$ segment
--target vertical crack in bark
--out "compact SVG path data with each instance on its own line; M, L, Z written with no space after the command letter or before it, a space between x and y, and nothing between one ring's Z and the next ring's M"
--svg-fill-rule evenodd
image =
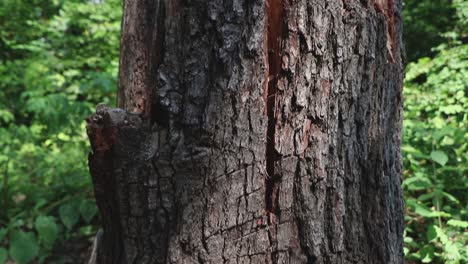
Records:
M386 44L390 62L394 64L397 49L396 28L395 29L396 23L394 11L394 0L375 0L374 4L376 11L381 13L385 16L387 31L387 42Z
M153 123L167 123L168 119L167 115L161 115L159 110L162 108L154 105L161 106L159 100L154 97L156 87L158 82L157 73L163 57L164 51L165 25L164 27L165 15L165 8L164 1L160 0L155 2L155 14L157 14L156 18L154 18L154 25L148 49L151 55L151 61L147 79L148 83L148 99L146 103L143 117Z
M388 0L387 3L386 15L388 28L387 26L388 38L390 39L391 58L393 63L396 53L397 47L396 30L395 28L396 24L394 10L394 1L392 0Z
M119 73L119 85L117 101L117 106L131 113L138 113L142 115L143 119L154 123L159 116L155 116L154 112L158 110L153 107L155 101L154 94L154 90L157 84L157 72L163 56L164 39L165 31L164 23L165 19L165 10L164 1L160 0L147 2L140 0L125 0L124 13L122 23L121 47Z
M267 124L266 145L266 159L265 196L265 209L267 213L273 214L277 214L278 192L278 177L275 173L275 163L278 159L278 154L275 148L276 120L276 104L279 98L278 91L278 79L281 68L281 37L283 25L283 14L284 16L283 0L267 0L266 5L266 22L267 28L265 40L266 42L266 50L265 52L267 67L266 85L264 94L266 105Z

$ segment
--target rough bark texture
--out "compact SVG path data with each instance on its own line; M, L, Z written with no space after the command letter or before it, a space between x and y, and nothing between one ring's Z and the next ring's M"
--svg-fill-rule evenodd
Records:
M122 110L103 107L88 119L88 131L93 149L89 161L104 230L98 249L96 263L402 263L403 203L400 185L402 168L400 149L403 68L402 55L401 0L125 0L122 28L120 76L118 105Z

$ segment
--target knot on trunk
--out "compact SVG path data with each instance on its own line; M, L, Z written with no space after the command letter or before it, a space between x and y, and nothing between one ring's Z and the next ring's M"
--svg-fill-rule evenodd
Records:
M87 118L87 132L94 153L110 150L115 143L118 137L119 130L126 129L124 130L133 129L138 130L141 126L142 122L138 115L128 113L121 109L117 108L113 109L106 106L98 106L96 112Z

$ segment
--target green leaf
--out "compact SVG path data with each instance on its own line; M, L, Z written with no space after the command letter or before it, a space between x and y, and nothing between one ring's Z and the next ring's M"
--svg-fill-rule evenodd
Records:
M445 146L449 146L454 144L455 142L456 141L452 138L447 136L445 137L444 138L441 143L441 145Z
M422 256L421 262L424 263L431 263L434 257L434 247L431 245L426 245L420 250L421 258Z
M446 257L448 260L452 260L454 261L460 259L460 253L458 248L454 243L450 242L449 242L445 244L444 247L446 255Z
M8 233L8 229L4 228L0 229L0 241L3 241L3 239Z
M13 228L17 228L21 227L25 224L23 219L19 219L17 220L13 223L11 227Z
M36 239L33 233L20 231L15 231L12 235L10 239L10 246L9 253L13 260L19 264L24 264L28 263L34 259L37 255L39 251L39 247L37 243Z
M452 114L460 113L460 112L464 111L464 110L463 106L459 105L450 105L442 107L441 106L440 110L445 113L449 115Z
M416 213L422 216L427 217L431 217L432 212L430 209L423 205L418 204L416 201L412 200L411 201L407 201L407 205L412 208L414 209L415 213Z
M58 234L58 228L53 217L47 216L40 216L36 219L35 223L35 227L39 235L39 240L48 248L52 248L57 238Z
M460 202L457 198L450 194L446 192L441 192L442 195L452 202L456 204L460 204Z
M426 206L422 204L420 204L416 201L412 199L410 201L410 199L406 201L406 202L408 206L414 209L415 213L424 217L430 218L437 217L450 217L450 214L440 211L432 211L431 209Z
M445 136L450 135L453 133L453 130L448 127L444 127L444 128L436 130L433 133L433 137L435 140L439 140Z
M427 177L423 176L416 176L404 180L403 185L403 187L405 187L409 190L420 190L427 189L433 186L433 184Z
M442 243L445 244L449 241L447 234L444 231L444 230L437 226L434 226L435 231L436 229L437 235L437 236Z
M434 197L434 193L432 192L430 193L426 193L421 195L416 199L421 202L426 201L433 198Z
M432 151L430 155L432 160L436 162L442 166L445 166L448 160L448 156L442 151Z
M447 224L454 227L467 228L468 228L468 222L466 221L452 219L448 221Z
M92 220L97 213L98 210L95 203L91 201L87 200L83 200L80 205L80 212L84 220L88 223Z
M407 247L404 247L404 255L407 256L410 251Z
M65 204L60 207L59 210L60 219L68 229L72 229L72 228L79 220L80 214L78 209L75 203L70 203L72 204Z
M405 243L409 243L413 242L413 238L405 235L404 240Z
M419 190L425 190L431 187L432 187L432 183L429 181L415 181L410 184L408 184L408 190L416 191Z
M432 225L430 225L427 230L426 236L427 234L427 240L430 241L431 241L437 238L437 233L435 227Z
M4 264L7 260L8 257L8 253L6 249L4 248L0 248L0 264Z
M14 116L13 115L10 111L2 109L0 109L0 120L3 120L3 122L8 123L9 123L9 122L14 120Z

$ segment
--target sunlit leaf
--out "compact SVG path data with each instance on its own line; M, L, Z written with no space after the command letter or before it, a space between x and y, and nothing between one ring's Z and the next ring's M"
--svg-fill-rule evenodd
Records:
M448 161L448 156L442 151L432 151L430 155L432 160L436 162L442 166L446 166L445 165Z
M447 224L454 227L467 228L468 228L468 222L466 221L452 219L448 221Z
M450 214L440 211L434 211L429 208L428 207L413 200L408 200L407 203L407 205L413 209L415 213L421 216L429 218L438 217L450 217Z
M447 257L448 260L459 260L461 256L460 257L460 252L458 247L452 242L447 242L444 247Z
M437 236L441 242L445 244L446 243L448 242L448 237L444 231L444 230L439 227L434 225L435 226L433 226L437 234Z

